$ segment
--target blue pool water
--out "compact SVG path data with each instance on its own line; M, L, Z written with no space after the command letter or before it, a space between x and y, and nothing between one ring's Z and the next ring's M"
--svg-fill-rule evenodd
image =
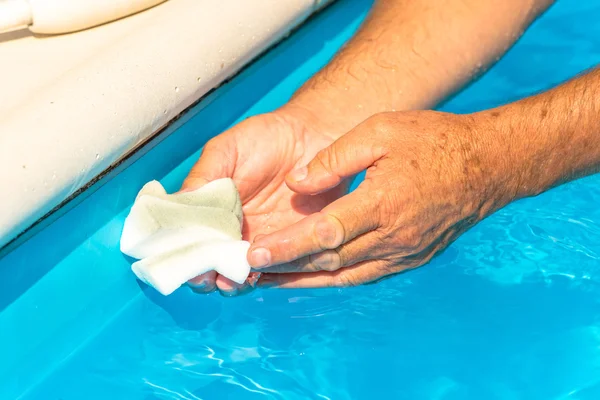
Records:
M258 291L234 299L217 295L196 295L184 289L166 298L136 282L117 246L122 223L135 194L144 182L157 178L171 191L178 187L207 139L247 116L270 110L281 104L350 37L368 10L370 0L341 0L174 124L171 135L159 138L149 152L113 175L78 205L0 261L0 398L53 399L431 399L436 400L479 399L600 399L600 175L580 180L505 208L468 232L428 266L373 285L341 290ZM514 100L562 81L600 62L600 0L571 1L559 1L490 72L442 106L447 111L468 112Z

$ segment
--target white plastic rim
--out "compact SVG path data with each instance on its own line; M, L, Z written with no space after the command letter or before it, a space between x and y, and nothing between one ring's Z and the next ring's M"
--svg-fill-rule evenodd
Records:
M0 247L6 244L128 152L135 148L199 98L237 71L270 45L284 36L324 3L311 0L254 0L250 2L235 0L170 0L158 6L124 19L73 34L42 38L22 37L0 43L0 59L12 61L0 64L0 85L3 89L0 98L0 183L4 193L0 202Z
M43 34L57 34L77 31L116 20L155 6L167 0L22 0L31 4L32 24L29 28L32 32Z
M24 0L0 0L0 33L16 29L25 28L32 23L32 13L28 2Z

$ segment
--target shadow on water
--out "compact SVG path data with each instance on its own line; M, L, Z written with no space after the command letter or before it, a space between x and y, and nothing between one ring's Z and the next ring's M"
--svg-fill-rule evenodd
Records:
M217 318L220 313L219 302L214 298L214 294L200 294L194 293L191 289L184 286L174 292L168 296L164 296L155 290L140 283L145 297L157 307L168 313L178 327L184 330L190 330L199 331L204 329L213 321ZM185 307L181 306L185 303Z
M139 188L147 181L161 177L199 149L208 140L229 127L247 110L285 78L293 74L289 95L317 70L309 71L305 63L324 49L329 41L357 23L370 8L373 0L341 0L312 18L310 22L302 27L244 70L229 83L219 89L192 109L144 150L149 152L143 159L133 160L130 165L123 165L95 187L96 191L0 260L0 310L4 309L27 290L91 235L131 204ZM322 65L334 54L336 45L326 51ZM280 98L280 104L287 99Z

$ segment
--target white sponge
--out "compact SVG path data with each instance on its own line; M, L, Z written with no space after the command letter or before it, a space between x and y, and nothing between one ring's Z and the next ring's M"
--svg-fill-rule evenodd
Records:
M240 197L234 182L229 177L211 182L194 191L169 195L158 181L151 181L141 189L125 221L120 243L121 251L127 255L140 260L132 264L132 270L140 280L150 285L164 295L170 294L190 279L209 271L213 270L239 284L244 283L250 272L250 267L245 256L250 246L249 242L241 240L243 218Z

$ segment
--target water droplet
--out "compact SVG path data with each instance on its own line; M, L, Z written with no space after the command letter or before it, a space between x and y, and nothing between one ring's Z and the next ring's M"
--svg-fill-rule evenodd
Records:
M167 110L165 110L164 109L163 114L167 114Z
M200 77L198 77L197 80L199 82L203 79Z
M55 180L57 176L56 177L56 172L53 172L52 179L53 180Z
M218 53L222 53L222 49L220 48L218 51Z
M176 93L179 92L179 87L175 87L175 91Z
M100 157L101 156L97 153L95 156L95 157L97 161Z

